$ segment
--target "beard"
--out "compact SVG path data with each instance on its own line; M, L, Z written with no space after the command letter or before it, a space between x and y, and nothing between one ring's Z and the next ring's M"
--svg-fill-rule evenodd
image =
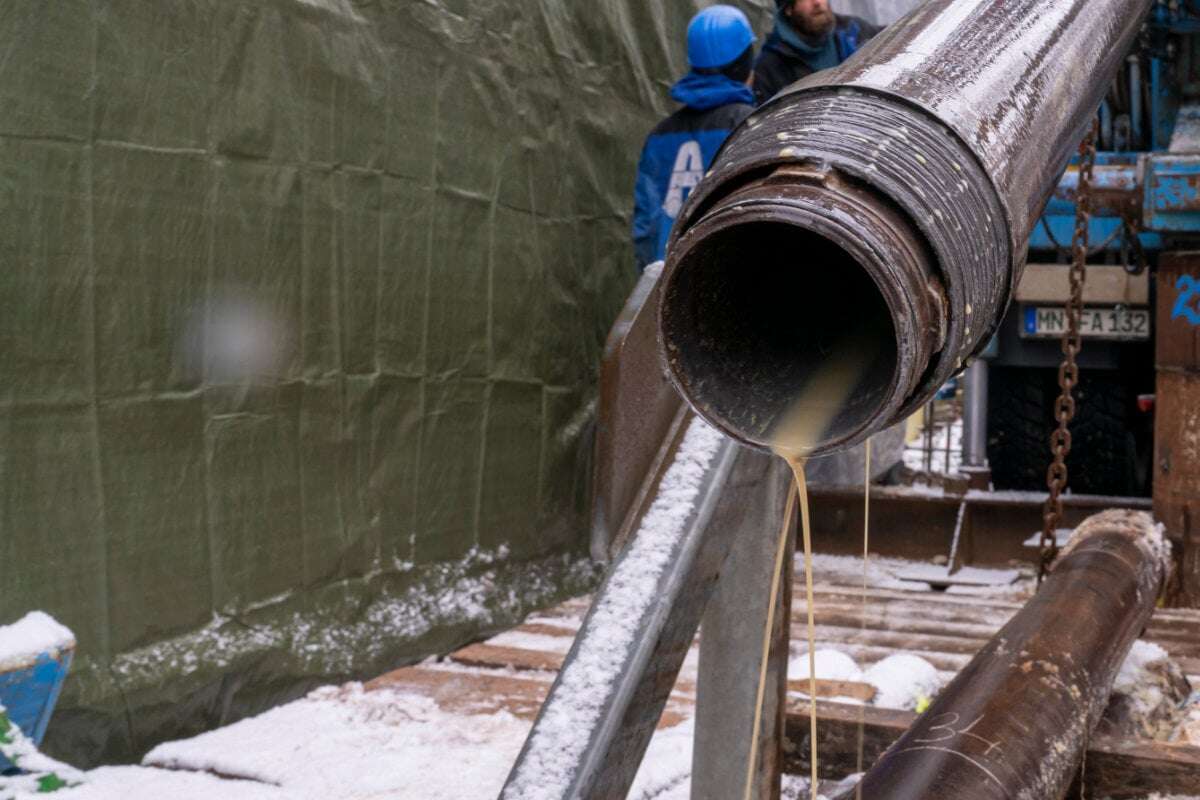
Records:
M792 18L801 33L810 37L821 37L828 33L835 25L835 17L830 8L826 7L806 16L796 15Z

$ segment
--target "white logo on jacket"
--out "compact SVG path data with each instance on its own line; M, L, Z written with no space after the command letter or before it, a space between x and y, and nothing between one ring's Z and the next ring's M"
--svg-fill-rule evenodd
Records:
M663 209L670 218L676 219L688 194L702 180L704 168L700 143L695 140L688 140L681 145L677 153Z

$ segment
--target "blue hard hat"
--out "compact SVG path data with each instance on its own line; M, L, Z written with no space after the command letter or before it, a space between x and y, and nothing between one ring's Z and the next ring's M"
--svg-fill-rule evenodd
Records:
M729 5L714 5L696 14L690 22L687 31L687 48L689 65L694 68L707 69L723 67L735 61L756 40L748 19L742 11Z

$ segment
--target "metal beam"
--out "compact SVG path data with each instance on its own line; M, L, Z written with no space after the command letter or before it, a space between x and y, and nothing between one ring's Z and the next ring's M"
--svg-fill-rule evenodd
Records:
M763 503L744 507L749 524L743 523L744 533L737 538L701 627L695 739L691 791L692 800L729 800L743 797L751 738L756 713L760 660L769 591L776 562L777 536L793 478L782 460L773 459L763 480ZM750 797L754 800L775 800L779 797L790 637L792 569L796 519L794 513L789 528L781 590L777 599L762 712L759 718L759 743L754 780Z

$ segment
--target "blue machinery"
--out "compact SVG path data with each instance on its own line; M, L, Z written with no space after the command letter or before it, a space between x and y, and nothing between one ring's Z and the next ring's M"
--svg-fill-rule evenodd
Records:
M1093 253L1103 253L1133 268L1144 267L1145 260L1164 250L1177 249L1181 239L1200 237L1200 2L1159 1L1154 5L1143 34L1102 105L1089 240ZM1029 239L1030 251L1069 251L1074 222L1077 171L1069 167Z
M1155 267L1161 254L1196 247L1200 240L1200 1L1161 0L1153 5L1140 35L1125 60L1099 110L1100 126L1092 188L1088 239L1091 263L1123 266L1131 274ZM1077 159L1072 159L1028 238L1029 262L1070 262L1078 182ZM1061 359L1057 342L1024 339L1017 331L1034 308L1014 303L999 334L982 354L986 360L1019 367L1053 367ZM988 366L977 360L966 373L964 465L986 481L989 435L987 430ZM1113 370L1144 362L1147 372L1129 379L1133 392L1152 392L1151 357L1144 344L1088 339L1081 354L1081 367ZM1033 485L1007 488L1039 488Z

